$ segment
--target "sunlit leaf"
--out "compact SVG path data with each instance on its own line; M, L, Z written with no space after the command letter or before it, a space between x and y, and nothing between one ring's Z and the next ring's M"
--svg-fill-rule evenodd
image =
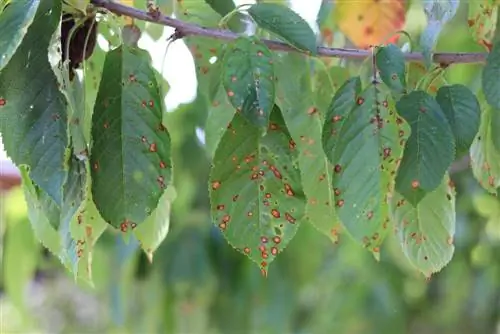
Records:
M302 190L296 150L290 146L291 139L278 107L276 106L271 115L269 129L266 135L262 136L260 131L237 112L218 146L213 161L209 184L212 219L232 246L258 264L265 275L269 265L286 246L296 233L304 214L305 200Z
M275 95L273 57L271 51L261 42L255 38L250 38L240 37L232 43L229 49L225 52L222 67L222 83L233 106L253 124L260 127L267 127L269 116L273 108Z
M452 130L440 106L432 96L422 91L415 91L400 98L396 106L399 113L411 126L411 135L406 143L403 158L396 179L396 190L408 200L411 204L416 205L428 193L437 188L455 157L455 144Z
M275 3L257 3L248 9L248 12L253 19L260 27L269 31L277 35L290 44L301 50L309 51L313 55L317 54L316 36L307 22L298 14L286 6Z
M412 264L427 277L436 272L440 271L451 259L455 249L453 242L455 231L456 216L455 209L455 191L450 185L450 180L447 174L438 187L430 193L415 206L405 200L400 194L396 193L392 200L391 206L393 218L396 224L397 234L404 253Z
M31 179L48 194L57 204L61 204L61 190L65 177L64 165L65 159L65 149L67 145L67 116L65 98L59 91L57 79L52 70L47 56L52 34L58 26L60 20L61 2L53 0L42 0L38 9L35 18L26 35L11 60L0 73L0 129L5 150L16 165L28 165Z
M381 44L381 43L394 41L395 34L402 29L405 23L405 9L403 0L366 1L337 0L335 6L335 17L340 29L357 47L364 48Z
M109 223L125 232L144 221L156 207L160 197L171 182L172 174L172 164L170 154L170 136L162 122L162 116L164 111L162 95L150 62L149 54L144 50L122 46L107 53L92 120L92 133L93 143L91 153L92 195L95 203L102 217Z

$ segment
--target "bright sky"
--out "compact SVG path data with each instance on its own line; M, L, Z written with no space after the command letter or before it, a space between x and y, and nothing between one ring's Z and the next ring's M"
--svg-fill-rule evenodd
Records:
M178 41L171 45L165 61L163 62L164 54L167 46L166 39L175 31L171 28L165 26L163 36L156 42L148 35L144 33L139 42L139 47L146 49L151 53L154 68L161 72L170 85L170 90L167 95L165 100L168 111L172 111L181 103L188 103L194 99L196 92L196 75L192 55L186 46L182 41ZM320 6L321 0L290 0L292 9L298 13L316 30L317 28L315 24L316 16ZM13 167L10 163L6 162L7 158L0 138L0 168L4 169L9 169ZM98 39L99 46L106 50L109 45L101 35ZM237 5L254 3L254 0L233 0ZM197 131L198 139L203 142L203 134L201 130Z

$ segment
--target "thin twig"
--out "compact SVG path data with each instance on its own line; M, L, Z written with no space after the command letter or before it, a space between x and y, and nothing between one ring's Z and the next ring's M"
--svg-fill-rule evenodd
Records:
M215 29L202 27L194 24L189 23L156 13L152 14L148 12L120 4L111 0L92 0L93 4L98 7L104 8L115 14L126 16L141 20L175 28L183 36L201 36L224 40L231 40L236 39L239 35L228 30ZM456 63L484 63L488 53L435 53L433 56L433 62L445 65ZM328 57L358 59L364 59L371 56L370 50L319 47L318 50L318 56L323 57ZM285 43L272 40L265 39L261 40L272 50L287 51L296 51L298 50ZM420 53L413 52L411 53L405 53L406 60L410 62L423 62L425 57Z

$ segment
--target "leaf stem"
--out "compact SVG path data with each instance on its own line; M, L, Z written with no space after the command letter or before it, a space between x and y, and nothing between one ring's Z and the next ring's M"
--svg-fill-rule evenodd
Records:
M243 4L238 6L237 6L223 17L222 18L219 22L218 27L221 28L225 28L228 21L237 13L244 7L251 6L250 4Z
M163 15L159 15L154 17L147 12L109 0L91 0L95 6L103 8L115 14L132 17L140 20L159 24L172 27L180 31L184 37L192 35L209 37L224 40L233 40L241 36L228 30L206 28L201 26L185 22ZM488 53L433 53L433 62L447 65L455 63L484 63ZM371 54L370 50L320 47L318 49L318 56L323 57L334 57L339 58L362 59L369 58ZM271 50L290 51L298 51L286 43L273 40L263 39L262 42L268 46ZM405 53L405 61L414 62L424 62L424 58L421 53L413 52Z

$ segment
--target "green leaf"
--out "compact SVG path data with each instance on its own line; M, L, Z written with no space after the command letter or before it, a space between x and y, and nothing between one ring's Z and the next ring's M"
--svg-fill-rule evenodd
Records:
M457 84L455 85L441 87L437 92L436 99L449 122L455 139L457 156L462 153L468 152L473 140L479 129L480 117L481 112L479 103L475 95L464 85Z
M235 4L233 0L205 0L205 2L209 4L212 8L214 10L218 13L223 17L225 16L236 8ZM234 31L241 31L244 29L244 25L242 21L244 19L244 15L240 12L236 12L227 23L229 28Z
M270 50L256 38L252 38L240 37L234 41L224 55L223 63L222 82L230 101L236 109L240 111L250 122L259 127L266 127L269 121L269 116L273 108L275 95L274 78L273 56Z
M380 72L380 76L382 80L389 88L397 93L404 93L406 89L406 69L404 55L400 48L393 44L390 44L379 48L376 54L376 66Z
M497 151L500 152L500 109L492 109L491 122L491 134L493 143Z
M500 41L493 46L493 48L488 55L486 60L486 64L483 69L482 74L482 88L485 97L488 104L497 109L500 109L500 81L498 80L500 76Z
M199 91L205 93L210 101L212 100L220 86L221 80L221 75L224 52L226 45L220 42L198 37L185 37L186 44L191 52L194 59ZM215 58L216 62L212 62Z
M272 3L256 3L248 9L248 13L259 26L277 35L293 46L301 50L309 51L311 55L317 55L317 50L316 37L313 31L306 21L299 15L291 9L283 5Z
M61 189L67 174L64 172L65 150L68 142L67 135L67 116L65 98L59 90L57 79L53 72L47 56L52 35L57 28L60 20L61 10L61 2L54 0L42 0L34 20L21 44L9 63L0 73L0 128L6 152L17 166L25 165L29 166L30 176L33 181L53 198L56 203L60 204L62 195Z
M468 1L468 25L474 40L480 44L486 46L483 42L491 43L495 29L497 18L497 14L498 6L493 1L487 0L481 0L477 1Z
M450 180L447 174L435 190L431 192L415 206L407 202L404 197L397 193L394 196L391 203L391 209L394 221L396 224L397 234L404 253L413 266L414 266L427 277L436 272L440 271L452 258L454 251L453 239L455 232L456 215L455 210L455 191L450 185Z
M331 111L335 116L327 118L325 122L323 142L329 161L334 165L332 183L338 215L349 233L358 241L375 253L380 251L380 246L388 229L389 216L388 197L393 193L395 176L402 156L404 143L408 138L410 131L408 126L396 115L392 102L383 97L374 85L359 93L360 79L351 79L338 94L339 101L333 101ZM350 100L355 92L359 94L355 99ZM354 109L346 109L354 104Z
M205 131L206 149L209 153L209 157L213 157L217 146L224 133L226 130L227 126L231 121L236 111L228 99L225 89L219 84L219 89L217 94L214 98L212 103L209 106L208 115L205 126Z
M440 106L433 97L422 91L415 91L402 97L396 106L398 113L411 125L411 135L406 143L403 157L396 180L396 190L406 198L411 204L416 205L427 193L436 189L439 185L447 170L455 158L455 144L452 130Z
M87 177L86 162L78 160L73 154L69 162L68 178L63 189L63 201L59 211L60 215L58 221L58 227L62 242L62 247L60 256L64 262L70 264L75 277L78 275L78 264L79 260L77 244L71 233L72 224L76 224L77 218L77 212L86 198Z
M96 208L91 195L90 184L88 181L85 201L80 207L76 216L73 217L70 226L70 230L71 236L76 243L76 254L79 259L77 268L74 274L75 276L92 285L93 285L92 266L93 253L94 247L98 239L109 225L103 220Z
M15 1L6 8L0 15L0 31L3 32L0 36L0 71L6 66L20 45L27 32L29 27L33 22L40 0L26 0L22 1Z
M320 113L324 118L325 110L330 103L334 94L350 77L349 71L346 67L334 66L330 67L325 70L321 70L321 66L325 65L318 60L314 65L319 65L312 81L316 103L319 108Z
M359 76L347 80L339 89L331 101L326 114L322 132L322 145L327 157L332 155L335 149L338 140L332 139L335 138L340 130L347 116L356 106L356 101L357 97L361 92L361 81Z
M174 187L170 185L166 190L160 199L158 206L152 214L140 225L134 229L134 233L151 263L153 259L153 254L167 235L169 230L171 205L176 196L176 191Z
M92 196L101 215L108 223L125 231L131 226L142 223L156 207L161 196L172 179L172 164L170 154L170 137L161 120L164 110L162 93L156 80L155 73L151 66L149 54L144 50L122 46L107 54L92 119L92 132L93 144L91 152Z
M437 42L440 33L444 25L454 17L459 6L459 0L429 0L424 2L423 6L427 19L427 25L420 37L420 44L427 68L430 67L432 63L432 52Z
M495 194L500 186L500 151L495 148L492 137L493 138L494 130L492 126L492 118L495 111L492 107L485 103L482 106L481 120L479 130L470 148L471 166L474 177L476 178L481 186L490 193Z
M43 191L36 186L29 177L29 171L21 166L20 171L25 198L28 208L28 216L35 236L42 244L46 248L55 255L58 256L62 248L60 237L56 229L52 226L42 205L41 202Z
M281 115L279 108L275 107L271 115L269 130L265 136L242 116L237 112L217 148L211 169L209 190L210 194L212 219L232 246L258 264L263 274L267 274L268 266L287 245L296 233L304 214L305 200L302 192L300 175L297 164L297 151L289 148L290 136Z
M306 209L306 218L315 228L328 237L334 242L338 242L338 233L341 227L335 211L334 200L330 185L332 169L324 153L321 142L321 130L323 122L321 115L321 111L326 108L321 99L315 99L315 95L311 89L311 82L307 57L299 54L289 54L281 56L276 63L278 99L278 103L283 112L283 116L291 135L292 139L288 146L298 152L302 183L307 200ZM289 73L294 70L294 80L289 80Z

